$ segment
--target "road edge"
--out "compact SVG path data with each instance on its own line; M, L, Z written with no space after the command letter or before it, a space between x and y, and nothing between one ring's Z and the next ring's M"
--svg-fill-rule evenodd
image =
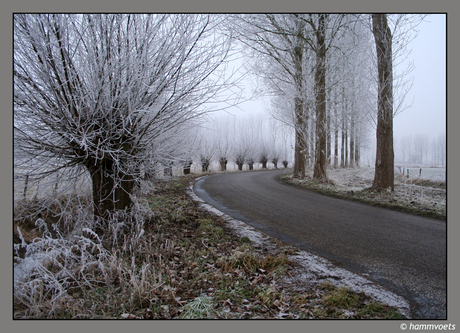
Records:
M286 279L287 283L302 285L309 281L314 281L325 280L337 287L346 287L357 293L363 292L368 296L380 302L399 309L400 313L411 320L411 307L409 302L402 297L388 290L382 286L357 274L336 266L331 261L290 245L298 254L288 255L289 259L295 262L299 265L294 276ZM216 208L199 197L195 192L194 188L197 181L211 176L209 175L195 178L193 183L186 192L192 200L199 204L200 207L221 218L226 222L227 226L235 232L239 237L247 237L256 246L269 248L276 246L274 241L270 241L274 238L243 222L234 218Z

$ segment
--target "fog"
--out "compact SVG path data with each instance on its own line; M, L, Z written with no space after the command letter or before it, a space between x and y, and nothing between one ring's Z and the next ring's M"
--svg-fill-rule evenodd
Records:
M411 88L405 98L405 109L394 117L393 123L395 152L395 162L403 162L401 145L409 140L414 141L418 138L423 137L428 141L427 145L432 145L436 139L446 135L446 29L446 14L430 14L424 20L416 29L418 34L409 44L407 48L410 52L406 59L395 68L395 72L402 71L412 62L414 69L404 78L413 81L406 86ZM243 118L249 115L259 114L269 118L270 96L259 96L227 109L224 113ZM371 130L368 139L368 148L362 146L362 164L373 164L375 157L375 130ZM244 82L246 98L250 98L251 94L258 90L256 78L247 74ZM244 63L245 59L240 59L229 67L237 69ZM430 157L426 161L418 164L430 164Z
M442 14L434 14L428 16L424 22L419 26L420 34L409 44L412 51L408 60L413 60L415 67L413 74L414 80L413 86L407 97L408 101L414 100L412 106L394 118L394 136L398 138L408 134L430 134L434 136L445 132L446 128L446 15Z

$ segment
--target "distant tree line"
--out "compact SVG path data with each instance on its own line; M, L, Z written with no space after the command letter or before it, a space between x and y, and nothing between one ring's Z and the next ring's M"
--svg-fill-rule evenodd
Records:
M396 149L395 162L408 165L423 165L442 166L446 166L446 134L444 133L433 137L428 134L424 134L406 135L398 139L395 139L395 145Z

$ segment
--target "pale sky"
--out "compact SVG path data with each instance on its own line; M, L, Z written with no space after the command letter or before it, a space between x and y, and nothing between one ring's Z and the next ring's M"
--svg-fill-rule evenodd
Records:
M394 118L394 137L402 137L406 134L429 134L433 136L446 132L446 15L442 14L434 14L428 16L424 22L418 27L420 32L416 39L411 42L410 47L412 51L409 57L414 60L415 68L412 74L414 77L414 84L407 98L408 101L414 100L411 108L407 109Z

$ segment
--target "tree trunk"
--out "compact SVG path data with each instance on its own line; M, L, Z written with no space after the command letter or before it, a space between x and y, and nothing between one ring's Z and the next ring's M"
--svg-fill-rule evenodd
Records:
M331 148L331 119L330 112L332 111L326 109L327 117L327 124L326 133L327 131L326 140L326 147L327 155L326 153L327 159L326 157L327 165L327 166L331 166L332 161L331 154L332 153Z
M353 115L354 110L352 109L350 125L350 150L349 154L350 158L349 165L352 169L353 168L355 167L355 134L354 117L354 113Z
M318 180L327 181L326 166L326 92L325 88L326 80L326 59L325 30L325 24L326 14L319 14L319 18L318 27L316 31L316 61L315 84L316 106L316 141L315 158L314 173L313 177Z
M345 158L344 167L347 168L349 167L349 154L348 135L348 122L346 128L345 126L344 140L345 140L344 144L345 148L344 157Z
M360 135L359 133L356 137L355 142L355 165L356 167L360 167Z
M92 181L92 189L94 217L102 219L103 222L109 222L112 213L117 210L123 210L131 207L132 201L130 196L133 192L135 183L133 176L121 174L115 170L113 160L105 159L101 162L99 162L95 165L91 162L86 165ZM104 230L99 229L94 231L100 234L104 232Z
M164 168L164 176L167 177L172 177L173 173L172 168L173 163L171 162L169 162Z
M307 141L308 129L305 125L308 124L308 119L305 119L304 105L302 97L302 85L303 75L302 71L303 49L302 45L299 41L299 43L294 50L294 61L295 71L294 80L297 91L297 96L295 97L294 104L296 121L295 128L295 138L294 161L293 173L294 177L303 179L305 178L306 168L306 162L305 157L307 150Z
M306 152L308 149L305 143L305 137L304 139L305 132L300 130L296 126L295 132L295 141L294 160L294 164L293 171L294 177L303 179L305 178L306 166ZM299 123L297 126L300 126Z
M266 169L267 168L267 164L268 160L267 156L262 156L259 162L260 163L262 163L262 169Z
M341 168L345 168L345 122L346 121L342 120L341 138L341 162L340 166Z
M184 175L186 175L190 174L191 170L191 166L193 163L193 162L189 160L184 163L184 167L183 169Z
M346 140L347 116L347 109L348 107L345 96L345 89L346 88L342 87L342 113L341 134L341 162L340 166L341 168L345 168L346 167L345 162L345 158L346 152L345 154Z
M309 167L314 163L313 159L315 154L316 144L316 138L314 134L315 132L315 124L313 120L313 119L309 121L308 127L310 135L310 139L309 141L307 155L307 166Z
M202 172L207 172L209 168L210 164L210 163L209 159L205 158L201 158L202 170Z
M373 24L373 32L375 39L378 64L378 112L376 138L377 138L377 146L375 168L375 176L371 189L378 191L389 189L394 192L394 160L393 137L393 87L392 64L392 38L390 29L388 25L386 14L372 14Z
M222 157L219 159L220 165L220 171L226 171L227 165L227 159Z
M337 169L338 167L338 129L338 125L339 124L335 123L334 134L334 168ZM338 118L337 113L337 107L335 107L335 112L334 110L335 118L336 123Z

